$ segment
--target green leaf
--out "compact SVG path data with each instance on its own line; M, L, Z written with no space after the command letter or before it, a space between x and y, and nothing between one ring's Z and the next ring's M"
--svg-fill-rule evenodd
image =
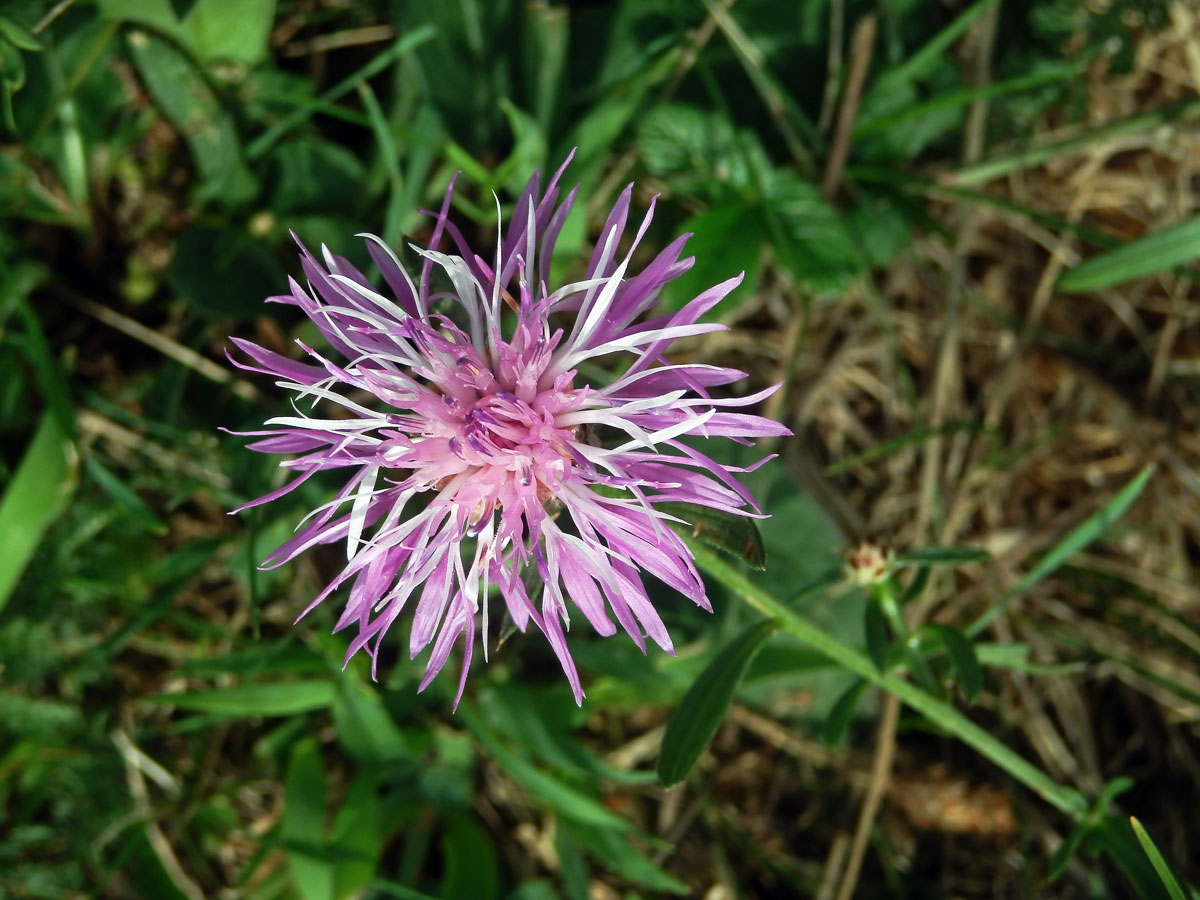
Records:
M825 721L821 735L823 743L831 749L841 745L860 700L869 683L862 679L857 679L838 697Z
M1138 841L1162 882L1172 900L1188 900L1183 889L1171 868L1145 829L1136 817L1130 817L1130 824Z
M726 204L715 206L685 222L682 230L693 233L687 245L687 252L694 255L696 261L692 268L670 283L662 303L663 311L677 311L709 287L745 271L746 276L739 288L722 303L725 314L739 302L748 298L758 282L762 250L767 238L761 206L734 200Z
M167 526L157 517L128 484L102 465L93 456L89 455L84 458L85 469L89 477L114 501L129 512L133 519L149 532L160 536L166 534Z
M655 508L684 520L684 524L669 522L670 526L681 533L689 535L712 547L746 563L755 569L766 570L766 549L755 519L695 504L676 502L657 503Z
M43 46L36 36L22 26L5 16L0 16L0 37L19 49L34 52L41 51Z
M47 413L42 419L0 501L0 597L0 610L5 606L20 577L37 548L46 529L65 509L77 482L78 458L74 447L53 414Z
M1097 290L1170 269L1188 262L1200 256L1200 214L1183 222L1127 243L1115 250L1092 257L1067 271L1058 279L1057 287L1063 291L1080 292Z
M976 562L981 562L990 559L990 555L986 550L966 547L926 547L908 551L899 555L896 560L896 565L913 565L917 566L934 565L961 565Z
M307 848L321 848L325 840L325 808L327 793L327 780L316 739L307 738L294 746L288 766L285 783L285 805L281 822L282 837L286 846L294 883L304 900L334 900L334 867L319 854L306 852Z
M335 701L336 686L332 680L300 680L287 682L271 682L239 685L227 688L168 694L153 695L145 699L157 702L168 703L184 709L240 716L288 716L328 707Z
M195 223L179 236L171 262L166 273L166 282L190 307L193 312L206 319L250 316L258 309L262 297L277 293L281 285L286 283L286 274L267 244L252 238L243 230ZM329 180L336 185L340 180L331 175ZM301 227L293 217L294 228ZM214 284L220 284L221 290L214 290Z
M724 718L737 686L757 651L777 627L772 619L751 625L726 646L703 671L684 696L668 722L663 738L657 769L659 780L665 786L674 785L683 779L706 747Z
M609 810L598 799L562 781L553 775L536 768L497 739L474 710L464 703L458 707L457 715L500 767L548 805L566 818L585 824L607 829L626 830L633 828L630 822Z
M925 626L924 630L936 637L946 649L957 672L964 695L969 702L975 702L982 688L982 672L972 643L959 631L949 626L934 623Z
M1133 895L1143 900L1168 900L1171 896L1171 886L1164 881L1161 873L1153 863L1153 857L1149 858L1144 846L1138 839L1131 819L1119 814L1106 814L1096 822L1089 835L1090 845L1107 855L1133 884Z
M501 887L501 876L498 856L493 842L488 832L472 817L461 814L450 817L442 838L442 854L444 862L444 873L441 883L440 896L448 898L470 898L474 900L499 900Z
M338 739L349 755L364 765L381 765L408 758L413 752L403 733L388 713L374 687L363 683L355 676L347 674L337 680L338 689L333 704L333 716Z
M1113 496L1105 506L1088 518L1053 547L1017 584L971 624L965 631L967 637L974 638L1003 611L1014 598L1055 570L1071 556L1080 551L1102 536L1111 524L1121 517L1142 492L1154 472L1154 465L1149 465L1143 469Z
M888 642L889 644L887 620L878 596L871 594L864 609L864 633L867 653L877 670L882 673L887 670Z
M803 287L814 293L829 294L843 291L862 269L862 253L843 216L823 198L818 187L788 170L779 170L772 178L766 203L767 218L771 225L771 235L779 261Z
M636 848L627 836L608 830L573 825L569 827L583 847L610 871L618 872L625 878L648 889L682 895L692 894L688 887L656 865ZM474 896L464 894L458 895L446 896Z
M1091 828L1090 823L1074 828L1065 841L1056 848L1049 861L1047 873L1050 881L1056 880L1065 870L1067 865L1076 854L1084 841L1089 835Z
M177 41L202 62L224 61L253 65L262 61L267 55L270 30L275 15L275 0L97 0L101 15L109 19L149 26L158 32Z
M178 129L188 144L201 180L199 200L219 199L223 203L234 206L251 198L256 192L255 182L245 163L232 117L221 105L202 75L185 56L169 42L143 31L129 33L128 42L132 58L151 95L162 110Z
M390 835L381 827L378 774L376 769L364 768L356 774L338 808L331 832L331 839L334 874L334 898L347 898L360 896L363 889L371 880L378 866L384 842Z

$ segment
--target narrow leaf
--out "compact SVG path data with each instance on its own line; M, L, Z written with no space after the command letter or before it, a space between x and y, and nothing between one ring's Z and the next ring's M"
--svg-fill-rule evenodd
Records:
M675 785L685 777L713 736L724 718L737 686L757 651L777 627L773 619L751 625L724 648L709 664L689 689L672 715L665 730L657 768L659 780L665 786Z
M985 561L991 557L987 550L965 547L926 547L911 550L899 555L896 561L898 565L961 565L969 563Z
M835 748L841 745L850 722L861 698L869 683L862 679L856 679L835 702L824 724L822 731L822 740L825 745L831 748Z
M1150 861L1172 900L1188 900L1183 889L1170 867L1153 841L1140 822L1136 817L1130 817L1130 823L1137 839Z
M493 759L502 769L564 817L587 825L616 830L629 830L633 827L630 822L607 809L599 800L537 768L509 748L492 734L475 711L463 702L456 713Z
M286 716L328 707L335 700L335 683L327 680L304 680L299 681L247 684L226 688L170 694L160 694L145 698L152 701L167 703L186 709L232 715Z
M888 634L886 617L876 596L870 596L864 610L864 631L867 653L878 672L884 672L887 667L887 656Z
M1154 472L1153 465L1143 468L1130 482L1120 489L1104 507L1088 518L1050 550L1017 584L965 630L967 636L972 638L976 636L1007 607L1011 601L1057 568L1071 556L1088 546L1102 535L1112 523L1121 517L1142 492Z
M961 632L949 626L938 624L931 624L925 627L931 633L936 636L946 649L957 672L964 695L969 702L975 702L982 688L982 675L978 659L972 644Z
M1114 250L1088 259L1064 273L1057 282L1057 287L1065 291L1080 292L1100 289L1173 268L1200 256L1200 216L1196 216L1181 223L1132 241Z

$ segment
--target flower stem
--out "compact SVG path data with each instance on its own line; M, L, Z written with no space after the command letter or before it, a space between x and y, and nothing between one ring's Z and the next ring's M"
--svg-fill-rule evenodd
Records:
M753 583L740 571L727 561L696 542L689 541L695 559L702 569L751 607L777 620L782 629L839 665L893 695L937 726L972 747L1053 806L1079 822L1088 813L1089 805L1084 796L1075 789L1060 784L951 706L896 675L879 671L866 654L825 631Z

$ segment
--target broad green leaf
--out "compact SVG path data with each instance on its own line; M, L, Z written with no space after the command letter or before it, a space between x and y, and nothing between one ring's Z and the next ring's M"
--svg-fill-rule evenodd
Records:
M991 557L987 550L965 547L926 547L907 551L899 555L896 560L897 565L913 565L917 566L936 565L961 565L969 563L985 561Z
M377 869L384 842L389 835L381 826L378 772L367 766L358 772L337 809L330 837L334 874L334 898L359 897Z
M40 41L30 31L6 16L0 16L0 37L20 49L32 52L42 51L43 47Z
M771 163L756 134L752 131L736 129L728 117L690 105L670 104L656 107L641 120L638 131L638 144L642 157L651 173L671 177L676 184L693 185L695 190L717 199L736 197L750 202L760 194L764 181L769 177Z
M1136 817L1130 817L1130 824L1139 843L1149 859L1172 900L1189 900L1171 868L1145 829Z
M187 141L201 181L198 201L215 199L233 207L250 199L256 191L254 180L245 163L232 117L221 105L202 75L184 55L169 42L144 31L130 33L128 42L133 60L151 95Z
M201 62L225 61L253 65L263 60L267 53L269 35L275 12L275 0L96 0L104 18L145 25L180 42Z
M78 459L75 449L53 414L47 413L43 417L0 501L0 597L0 610L4 607L23 572L38 546L44 532L63 511L74 491L77 480Z
M332 680L303 680L298 681L246 684L226 688L150 696L146 699L157 702L168 703L184 709L240 716L288 716L328 707L335 701L336 685Z
M178 237L173 257L166 273L166 284L188 303L192 311L206 319L250 316L259 308L262 298L277 293L286 282L286 274L267 244L253 239L242 230L215 227L196 222ZM330 183L341 186L341 179L331 172L328 177ZM312 247L314 234L305 232L305 239ZM297 228L302 227L293 216L288 219ZM213 290L213 284L221 284L221 290ZM314 166L313 178L320 169Z
M822 728L822 741L827 746L833 748L841 744L861 698L870 683L858 678L850 686L835 702Z
M1068 270L1058 279L1057 287L1065 291L1080 292L1097 290L1162 271L1166 271L1200 257L1200 215L1183 222L1137 239L1111 251L1090 258Z
M474 818L465 814L451 816L442 837L442 855L444 867L440 893L445 898L470 898L474 900L499 900L501 885L501 875L497 851L489 834Z
M975 702L982 688L982 672L972 643L959 631L949 626L934 623L925 626L925 630L936 637L946 649L957 672L964 695L969 702Z
M756 520L747 516L736 515L696 504L677 502L658 503L655 508L684 520L685 524L670 522L671 527L748 564L753 568L761 570L766 569L766 550Z
M767 620L750 626L723 648L696 680L680 702L666 725L657 767L659 782L668 787L677 783L685 777L710 741L724 718L739 682L757 651L776 628L774 620Z
M765 205L767 219L778 260L804 288L814 293L829 294L843 291L862 269L862 252L842 215L823 198L817 186L787 170L779 170L772 179Z
M309 738L296 744L292 750L285 781L285 803L281 824L281 830L295 886L304 900L334 900L335 867L317 853L307 852L308 848L321 849L325 840L325 811L328 788L324 768L316 741Z
M721 305L725 313L748 297L758 283L762 250L767 238L761 206L740 201L733 202L713 207L685 222L681 230L692 233L685 250L696 259L694 266L668 285L661 305L664 311L676 311L707 289L742 272L746 275L742 283Z
M337 690L333 705L333 716L339 741L351 756L364 765L381 765L395 762L411 755L412 749L400 729L384 707L375 689L350 674L337 679Z

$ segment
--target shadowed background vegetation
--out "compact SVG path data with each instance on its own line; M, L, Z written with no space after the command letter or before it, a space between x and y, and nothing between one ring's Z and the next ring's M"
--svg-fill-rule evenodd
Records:
M731 0L562 3L299 0L0 0L0 897L598 900L675 895L718 900L807 897L1198 897L1200 784L1200 394L1195 257L1200 246L1200 15L1185 0L890 2ZM313 331L290 307L261 304L300 272L289 230L369 268L359 231L377 232L395 247L429 238L428 209L460 170L453 216L478 248L494 241L496 193L507 210L533 169L552 170L572 149L580 199L560 238L555 280L578 273L612 201L633 180L637 209L659 196L642 259L685 230L697 264L662 297L670 309L743 269L746 282L715 313L731 330L682 344L682 356L746 370L745 392L783 382L766 406L796 437L745 452L782 456L747 479L772 517L755 530L697 520L697 553L712 585L713 616L660 589L654 596L679 648L675 658L572 629L587 696L580 710L544 642L516 634L476 665L457 714L447 678L416 694L422 660L408 662L399 631L374 683L361 658L342 669L346 635L331 635L336 599L293 627L293 619L340 567L337 547L271 572L256 566L332 488L315 478L285 500L231 519L226 511L280 484L277 466L219 428L250 429L285 407L281 391L245 380L223 358L232 334L288 354ZM865 540L903 564L873 586L842 576L843 552Z

